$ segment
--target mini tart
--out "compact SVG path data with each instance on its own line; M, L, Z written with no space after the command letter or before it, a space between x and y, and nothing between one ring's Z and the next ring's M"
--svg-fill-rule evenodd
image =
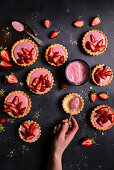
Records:
M38 70L40 71L41 70L45 71L46 73L50 75L51 79L51 87L47 88L44 92L38 91L37 92L33 90L30 88L29 89L34 93L37 94L41 94L39 95L46 93L51 90L52 86L53 86L54 80L53 76L51 72L44 68L38 68L31 70L27 77L27 80L26 80L28 87L30 86L30 79L33 73ZM37 77L36 75L35 79ZM40 75L41 75L41 74L40 73ZM46 75L46 74L45 73L45 75Z
M22 130L23 127L23 130L27 130L22 126L24 125L20 125L19 130L19 135L22 140L26 142L31 143L37 141L40 137L41 133L41 129L38 123L37 125L37 122L31 121L33 120L30 120L26 121L23 123L34 124L32 123L36 124L37 128L38 128L38 132L37 136L36 133L34 138L33 136L33 139L28 140L23 136L21 132Z
M110 67L108 65L108 71L111 71L112 72L112 76L111 74L110 78L106 83L102 84L101 83L99 84L96 82L95 77L95 73L97 70L98 69L103 67L104 65L103 63L102 65L98 65L93 69L92 74L92 79L95 84L99 86L105 86L110 84L113 78L113 73Z
M76 115L77 114L81 112L79 111L82 111L84 107L84 101L82 97L76 93L71 93L65 97L64 98L62 102L62 106L64 110L67 114L71 114L72 110L70 106L70 102L75 98L78 97L80 101L80 103L78 107L79 108L74 109L74 110L72 114L72 115Z
M98 130L104 131L110 129L114 124L114 123L111 123L110 121L110 123L107 127L103 127L97 124L98 125L95 124L94 119L95 112L99 109L103 107L106 107L111 110L114 115L114 112L112 108L106 105L99 105L101 106L97 106L92 112L91 117L90 119L93 126L94 127ZM105 122L105 124L106 124L106 123Z
M84 35L82 42L82 45L84 49L88 54L93 55L97 55L101 54L106 50L108 43L107 37L105 35L102 31L98 30L94 29L96 30L93 29L89 31ZM102 34L102 38L101 39L97 39L95 36L96 39L94 39L99 41L103 38L105 40L102 40L106 42L103 42L103 45L105 45L105 49L104 50L100 52L101 51L93 52L91 50L87 49L86 44L87 40L86 42L86 38L87 36L92 34L93 33L95 32L99 32L98 33Z
M31 104L31 100L27 94L22 91L14 91L10 93L6 96L4 104L4 106L6 109L7 107L5 104L10 96L15 94L18 93L22 95L27 98L28 102L27 108L23 114L21 115L16 116L12 113L11 112L7 112L11 117L16 118L20 118L25 116L30 112L32 105ZM8 101L8 102L12 102L10 101ZM22 109L24 107L23 105ZM15 97L15 96L14 95L14 97ZM13 99L14 99L14 98L13 97Z
M53 66L59 66L65 63L68 57L68 53L66 48L63 46L59 44L54 44L50 46L46 49L45 56L45 57L48 63ZM51 62L49 62L48 57L48 55L50 48L55 48L53 47L57 46L61 47L64 51L64 62L61 64L59 64L57 65ZM58 52L57 50L56 52Z
M37 58L38 54L38 48L36 44L31 40L27 39L22 39L18 41L13 45L13 46L11 50L11 56L14 62L18 65L25 67L30 65L34 63ZM16 60L16 57L15 59L14 52L15 48L21 43L22 43L26 42L33 44L32 45L31 49L27 49L27 50L31 50L33 47L35 49L35 53L36 53L32 61L31 60L29 64L26 63L22 64L21 64L17 62L17 60L18 58L19 60L20 58L18 55L19 54L15 54L17 55L17 58ZM19 51L15 52L17 53L17 52L22 52L22 51L20 48ZM20 47L23 48L27 48L27 46L25 47Z

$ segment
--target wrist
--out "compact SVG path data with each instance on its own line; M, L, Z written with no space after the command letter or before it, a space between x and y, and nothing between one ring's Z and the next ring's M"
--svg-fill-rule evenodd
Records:
M52 156L54 160L58 160L58 161L62 159L62 153L59 153L55 151L51 151L51 158Z

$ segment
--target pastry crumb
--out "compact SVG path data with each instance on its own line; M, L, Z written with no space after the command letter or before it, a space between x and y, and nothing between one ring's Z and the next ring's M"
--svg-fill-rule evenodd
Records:
M25 84L22 82L20 82L19 85L22 86Z
M70 40L70 43L73 45L77 45L78 44L77 40L73 41L74 40Z
M89 88L90 89L92 89L91 85Z

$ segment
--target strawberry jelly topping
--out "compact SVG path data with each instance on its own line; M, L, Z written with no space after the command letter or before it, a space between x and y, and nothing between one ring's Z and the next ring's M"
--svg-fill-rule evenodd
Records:
M12 25L14 29L20 32L24 31L24 25L19 22L15 21L11 23L13 24Z
M80 61L75 61L71 63L67 66L66 73L67 77L69 80L69 81L73 82L73 83L78 85L78 84L82 83L87 79L88 75L88 68L86 64Z
M78 108L79 104L79 102L80 102L78 97L77 97L73 99L70 104L71 108L74 109Z
M65 53L63 49L63 48L58 45L57 45L53 47L53 52L56 53L54 52L59 52L59 55L64 56L65 59Z

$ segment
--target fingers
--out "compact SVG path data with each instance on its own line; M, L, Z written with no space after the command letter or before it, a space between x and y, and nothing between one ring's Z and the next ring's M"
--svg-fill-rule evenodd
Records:
M64 137L67 131L68 127L68 123L66 122L67 123L63 123L61 126L59 134L60 136Z

